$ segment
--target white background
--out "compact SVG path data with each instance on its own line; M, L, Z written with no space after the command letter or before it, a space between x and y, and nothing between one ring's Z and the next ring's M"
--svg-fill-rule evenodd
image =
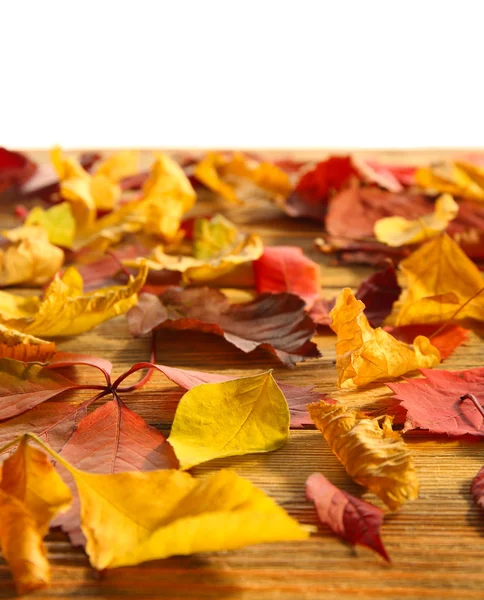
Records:
M67 147L159 146L164 147L392 147L484 146L484 53L483 14L482 1L338 0L325 1L215 0L82 0L1 0L0 9L0 145L29 148L48 147L57 142Z

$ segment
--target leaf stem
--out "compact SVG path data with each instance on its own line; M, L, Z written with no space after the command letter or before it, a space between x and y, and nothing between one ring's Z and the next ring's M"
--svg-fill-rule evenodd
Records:
M476 396L470 393L467 393L460 397L461 402L462 401L468 399L472 401L472 402L480 413L483 418L484 418L484 409L476 397Z
M123 380L119 378L112 386L116 389L121 393L130 392L143 387L150 380L152 376L155 368L151 366L145 376L136 383L130 386L123 388L118 388L117 386ZM156 332L154 329L152 332L152 339L151 350L150 363L155 364L156 362Z
M443 331L453 320L462 309L478 296L484 291L484 286L474 294L474 295L467 299L448 320L437 329L434 333L429 336L429 339L431 339Z

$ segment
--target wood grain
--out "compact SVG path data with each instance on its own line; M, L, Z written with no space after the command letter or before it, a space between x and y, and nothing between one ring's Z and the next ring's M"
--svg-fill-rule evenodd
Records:
M49 558L53 566L52 586L33 595L40 598L111 598L116 597L189 599L253 599L275 600L326 599L459 599L484 597L484 517L471 502L468 485L484 461L484 447L481 442L465 439L458 441L414 433L407 436L421 481L421 498L386 518L381 535L394 562L389 566L368 549L351 549L323 527L305 543L255 545L242 550L172 558L139 566L97 573L90 568L84 551L71 547L64 534L54 530L47 538ZM267 352L259 351L246 355L219 338L204 334L163 331L157 339L158 362L173 366L243 375L273 368L276 377L284 382L316 386L321 392L376 413L385 411L391 395L385 385L371 386L357 392L343 392L336 389L334 337L329 334L316 337L324 357L299 365L293 369L285 369ZM304 481L313 471L321 471L336 485L378 504L377 500L353 483L316 430L292 431L287 445L275 453L217 460L198 467L193 472L197 477L222 467L232 468L258 485L303 523L316 525L315 511L304 497ZM298 221L276 214L272 219L245 226L261 234L266 244L300 245L321 266L323 291L329 298L345 286L355 287L372 270L330 266L330 260L313 248L312 241L318 233L318 225ZM94 330L76 338L63 340L57 345L63 350L98 354L113 361L115 374L149 356L150 339L133 339L128 336L125 317L121 317L103 324ZM154 425L168 432L180 392L160 374L156 374L144 389L124 397L125 403ZM460 369L482 365L483 342L474 334L467 345L459 349L439 368ZM362 153L390 161L402 161L418 164L454 153L450 151L370 152ZM14 598L14 586L4 561L0 565L0 598ZM0 209L1 227L15 225L10 205L2 205ZM319 152L297 153L307 158L319 157ZM36 159L46 160L45 152L35 152ZM149 161L149 152L142 156L145 163Z

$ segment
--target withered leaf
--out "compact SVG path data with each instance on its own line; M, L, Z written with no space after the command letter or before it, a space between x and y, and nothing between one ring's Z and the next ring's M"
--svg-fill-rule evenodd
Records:
M206 288L196 288L190 289L170 288L159 297L141 293L138 304L128 312L128 322L132 335L140 335L151 331L156 328L183 330L191 329L221 336L241 350L248 352L260 347L268 350L278 357L285 365L290 366L307 358L316 358L320 356L317 346L310 340L315 331L313 322L304 310L304 302L299 298L291 294L262 294L252 302L231 304L223 294L217 290Z

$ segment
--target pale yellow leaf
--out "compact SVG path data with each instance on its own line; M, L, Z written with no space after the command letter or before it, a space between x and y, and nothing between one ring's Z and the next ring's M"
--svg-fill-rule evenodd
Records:
M41 206L36 206L31 209L25 221L25 226L36 225L41 225L47 232L49 241L53 244L67 248L71 248L76 234L76 223L72 212L71 205L67 202L63 202L45 210Z

